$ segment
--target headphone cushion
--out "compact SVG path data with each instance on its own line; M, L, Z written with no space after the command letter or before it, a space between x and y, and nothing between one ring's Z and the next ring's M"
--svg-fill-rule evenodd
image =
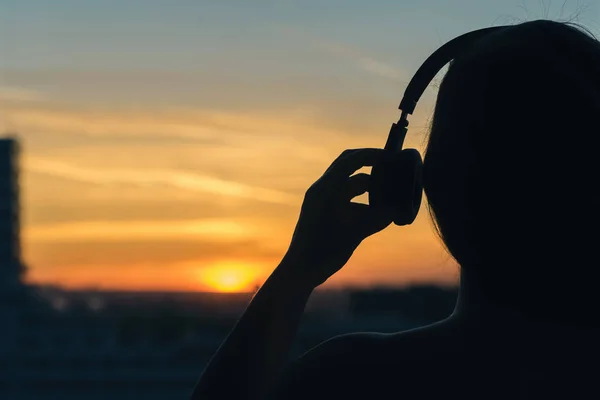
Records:
M422 198L422 179L423 163L420 153L415 149L404 149L398 153L388 152L379 163L372 168L369 195L369 205L383 209L393 214L393 222L397 225L408 225L414 221L418 213Z

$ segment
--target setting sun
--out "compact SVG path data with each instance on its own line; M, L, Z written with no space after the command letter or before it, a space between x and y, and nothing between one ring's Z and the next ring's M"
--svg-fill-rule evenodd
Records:
M252 285L255 281L257 277L256 273L250 266L237 262L220 262L202 269L198 274L202 284L206 285L211 289L220 292L238 292L249 291L253 289Z

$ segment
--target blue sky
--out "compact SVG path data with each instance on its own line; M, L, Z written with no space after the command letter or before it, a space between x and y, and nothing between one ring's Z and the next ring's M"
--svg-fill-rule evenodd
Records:
M197 104L228 107L258 107L266 103L283 104L314 101L316 89L327 96L339 98L341 93L384 96L398 98L404 83L424 58L444 41L472 29L537 17L567 18L580 12L579 20L595 31L598 27L598 8L579 1L558 2L522 0L498 1L487 0L367 1L315 0L305 1L228 1L154 0L90 1L1 0L0 52L1 85L45 90L58 98L73 99L84 97L90 102L179 104Z

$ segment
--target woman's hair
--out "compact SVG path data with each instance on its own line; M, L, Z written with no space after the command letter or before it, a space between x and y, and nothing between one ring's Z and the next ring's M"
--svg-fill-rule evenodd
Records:
M597 226L600 214L598 175L600 159L596 144L600 135L600 43L591 34L572 24L539 20L520 24L492 33L472 46L452 62L440 86L424 161L424 188L437 229L446 247L464 271L472 276L491 300L534 313L553 307L555 313L576 301L579 306L591 299L598 284L591 281L600 263L597 258Z

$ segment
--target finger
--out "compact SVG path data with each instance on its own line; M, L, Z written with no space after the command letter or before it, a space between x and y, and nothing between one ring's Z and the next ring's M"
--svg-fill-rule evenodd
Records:
M325 172L325 174L327 173L339 163L339 161L343 159L350 154L351 154L361 149L346 149L335 159L327 169Z
M350 200L367 192L369 187L370 175L364 173L360 173L352 176L348 178L348 181L346 189L346 193L349 199Z
M336 178L344 177L348 177L361 168L368 166L373 166L384 154L385 150L374 148L365 148L363 149L351 150L342 154L331 166L325 174Z

